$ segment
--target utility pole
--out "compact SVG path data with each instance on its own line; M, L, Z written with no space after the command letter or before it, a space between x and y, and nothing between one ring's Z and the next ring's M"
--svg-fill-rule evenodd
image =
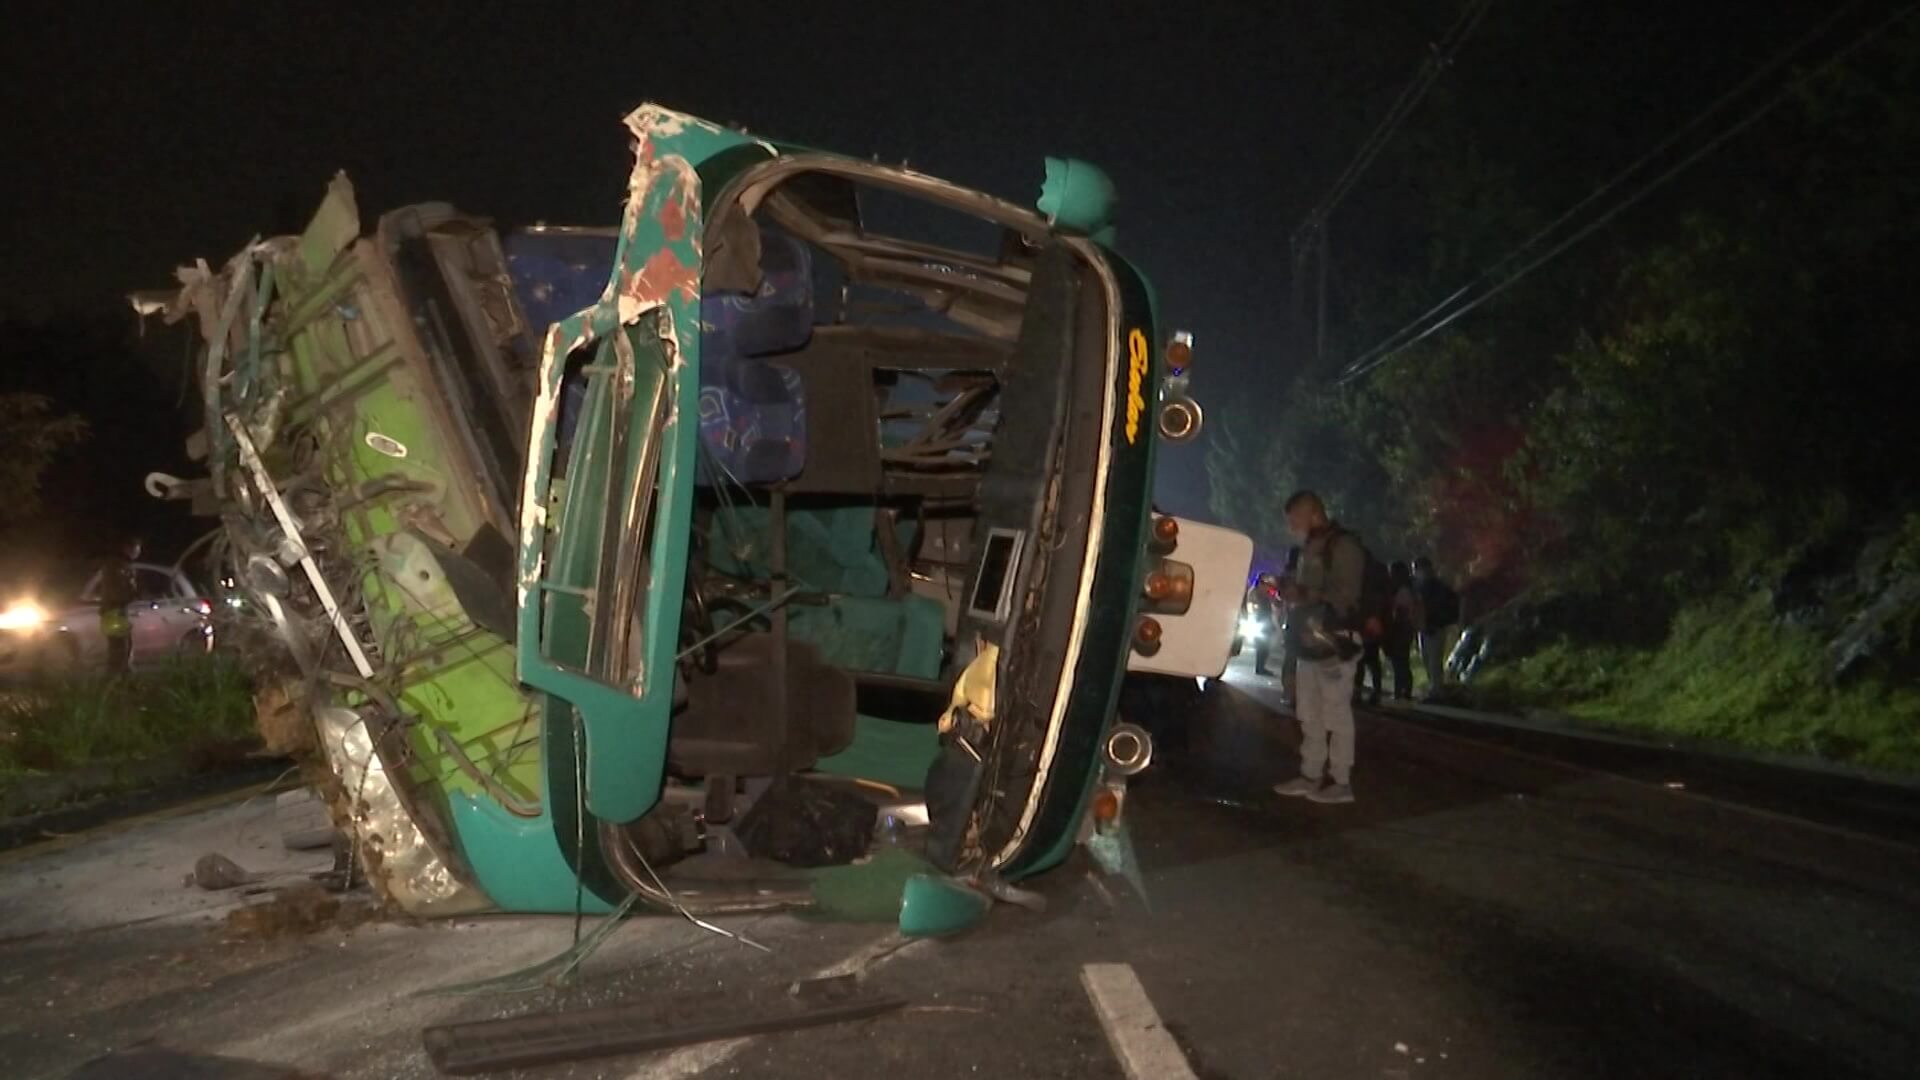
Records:
M1294 317L1304 325L1310 260L1317 258L1319 263L1312 268L1314 289L1312 353L1316 369L1325 356L1328 274L1327 227L1332 212L1378 156L1427 91L1452 64L1462 45L1484 18L1493 0L1468 0L1458 19L1441 40L1428 45L1428 53L1406 87L1319 204L1312 209L1292 236Z

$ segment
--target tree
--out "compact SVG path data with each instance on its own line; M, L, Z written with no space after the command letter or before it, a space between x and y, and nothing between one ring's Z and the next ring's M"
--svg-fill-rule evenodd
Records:
M0 524L12 524L37 514L40 508L41 477L62 451L81 442L88 434L86 422L76 415L56 413L50 399L35 393L0 393Z

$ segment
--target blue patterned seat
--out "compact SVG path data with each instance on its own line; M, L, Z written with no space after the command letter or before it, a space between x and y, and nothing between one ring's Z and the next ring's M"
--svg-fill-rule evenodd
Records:
M715 463L735 480L747 484L772 484L799 475L806 458L806 397L802 380L794 368L761 358L798 349L810 339L814 313L810 253L800 241L762 229L761 234L761 281L757 292L703 294L700 357L699 435Z

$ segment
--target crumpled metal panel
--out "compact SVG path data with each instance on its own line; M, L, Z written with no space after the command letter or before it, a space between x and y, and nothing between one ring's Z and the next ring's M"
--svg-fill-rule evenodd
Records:
M586 731L586 808L596 817L616 823L632 822L652 808L663 783L672 695L671 677L648 677L649 672L671 672L687 561L699 410L700 288L704 219L699 164L726 150L757 143L749 137L656 105L644 105L626 119L636 149L615 268L597 305L550 327L544 343L520 514L518 670L522 683L573 705ZM656 433L646 410L633 410L631 446L655 455L658 482L628 484L618 506L603 510L624 519L626 536L639 538L642 513L653 517L650 581L639 582L598 563L599 545L579 545L581 556L563 565L548 565L549 513L554 500L551 465L556 442L562 377L569 355L611 338L614 393L633 395L633 333L644 320L665 373L664 418ZM590 601L609 611L627 612L636 597L643 611L643 656L610 649L624 670L586 672L581 658L549 656L545 645L544 602L548 586L590 590ZM596 470L625 468L629 463L582 456L569 467L567 486L584 486ZM551 533L556 553L568 547L559 528Z
M323 750L341 790L335 805L345 805L349 828L360 860L377 892L399 908L415 916L451 916L491 909L489 897L458 879L416 822L376 746L376 732L357 710L336 706L313 710Z
M309 711L315 743L329 774L322 788L336 822L352 839L356 859L385 903L414 916L457 915L493 907L485 882L473 880L444 809L447 798L478 788L437 747L457 743L454 755L482 757L518 799L537 797L538 753L503 750L529 708L506 666L509 645L473 625L436 562L404 558L418 533L457 553L486 527L507 525L504 506L489 506L465 453L465 419L443 394L447 378L420 337L420 288L411 293L380 245L361 238L352 185L337 175L307 230L299 236L252 241L216 273L203 262L179 270L180 289L161 313L171 322L193 321L204 344L199 379L208 426L197 443L210 475L202 484L224 519L226 552L260 616L260 645L277 638L286 656L259 651L261 676L319 690ZM308 575L288 578L297 563Z

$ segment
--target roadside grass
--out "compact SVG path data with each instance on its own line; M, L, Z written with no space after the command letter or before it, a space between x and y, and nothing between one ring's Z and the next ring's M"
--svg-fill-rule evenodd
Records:
M1831 666L1823 638L1802 628L1776 622L1765 597L1706 602L1681 611L1661 648L1643 651L1585 645L1564 640L1523 659L1490 669L1473 682L1469 692L1480 707L1505 711L1552 709L1585 720L1618 728L1920 773L1920 691L1867 676L1839 685L1828 676Z
M9 734L0 744L0 783L20 774L61 772L89 766L137 761L172 754L209 755L254 738L253 707L247 679L236 664L216 656L182 659L158 669L115 679L98 674L66 676L0 701L0 728Z

